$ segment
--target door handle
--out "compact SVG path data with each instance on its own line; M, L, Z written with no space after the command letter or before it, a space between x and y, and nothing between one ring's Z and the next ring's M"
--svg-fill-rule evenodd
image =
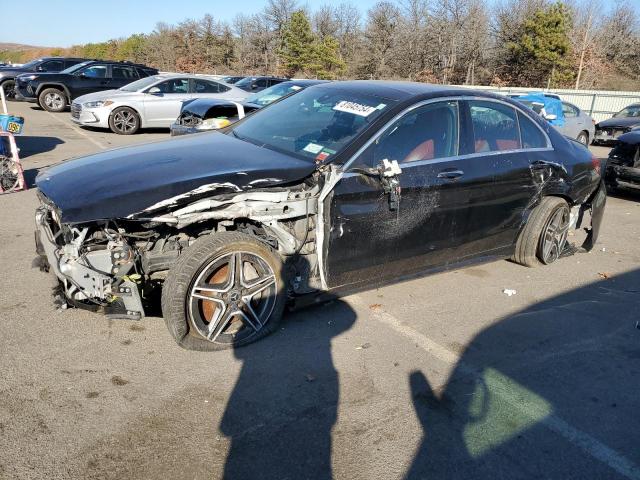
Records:
M456 169L445 169L437 174L437 178L444 179L456 179L464 175L464 172L460 170Z

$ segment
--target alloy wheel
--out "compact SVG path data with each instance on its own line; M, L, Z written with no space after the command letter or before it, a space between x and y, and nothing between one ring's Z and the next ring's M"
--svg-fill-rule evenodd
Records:
M219 256L211 261L203 268L190 288L187 303L189 320L198 333L211 342L228 343L243 341L257 334L267 324L276 303L277 291L276 277L268 262L256 253L238 251Z
M550 217L546 224L540 239L540 259L544 264L548 264L552 263L558 259L562 253L565 247L567 239L570 222L570 212L567 206L562 206L555 211Z
M65 105L65 101L61 94L56 92L50 92L45 95L44 99L45 105L49 108L47 109L58 111L63 109Z
M122 110L115 113L113 120L113 124L117 130L123 133L131 132L135 130L137 126L137 120L134 114L126 110Z

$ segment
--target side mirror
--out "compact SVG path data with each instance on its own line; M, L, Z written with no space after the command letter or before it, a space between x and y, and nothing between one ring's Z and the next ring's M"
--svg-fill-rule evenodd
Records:
M154 95L157 95L162 93L159 87L153 87L149 89L147 93Z
M36 66L36 71L40 72L44 72L45 70L43 66L38 66L37 68Z

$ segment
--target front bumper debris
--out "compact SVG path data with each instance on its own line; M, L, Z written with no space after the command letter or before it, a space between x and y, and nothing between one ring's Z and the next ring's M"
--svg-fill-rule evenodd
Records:
M138 286L128 273L125 267L117 275L118 268L113 265L113 258L118 256L117 249L109 247L77 254L78 246L71 243L60 245L61 240L64 236L60 229L53 230L56 224L52 210L46 206L42 206L37 209L35 219L36 226L35 237L37 258L35 263L43 270L52 272L60 282L65 299L68 304L80 308L103 313L111 317L137 320L144 316L144 310Z
M597 241L604 213L606 202L606 185L602 179L597 189L585 203L581 205L577 222L576 228L580 228L583 223L585 213L589 211L591 218L591 223L590 227L585 227L587 236L582 245L582 248L587 251L591 251L594 247Z

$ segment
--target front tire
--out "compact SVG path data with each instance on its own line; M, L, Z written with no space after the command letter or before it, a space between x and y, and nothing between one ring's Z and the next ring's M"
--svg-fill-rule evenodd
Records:
M570 224L570 207L564 199L557 197L545 197L531 213L527 222L520 234L516 243L516 249L512 258L515 262L528 267L535 267L541 265L547 265L554 262L559 258L565 248Z
M15 100L15 81L11 80L6 80L1 84L1 88L4 90L5 98L10 101Z
M38 98L40 107L50 112L55 113L59 113L65 110L67 103L67 98L64 92L56 88L48 88L43 90L40 94Z
M113 111L109 118L109 126L112 132L123 135L130 135L134 134L139 130L141 121L139 116L136 111L128 107L120 107Z
M283 265L280 255L269 246L249 235L236 232L223 232L201 237L182 254L169 272L162 291L162 310L167 328L176 342L185 349L207 351L235 348L254 342L275 330L283 314L286 298L283 276Z

